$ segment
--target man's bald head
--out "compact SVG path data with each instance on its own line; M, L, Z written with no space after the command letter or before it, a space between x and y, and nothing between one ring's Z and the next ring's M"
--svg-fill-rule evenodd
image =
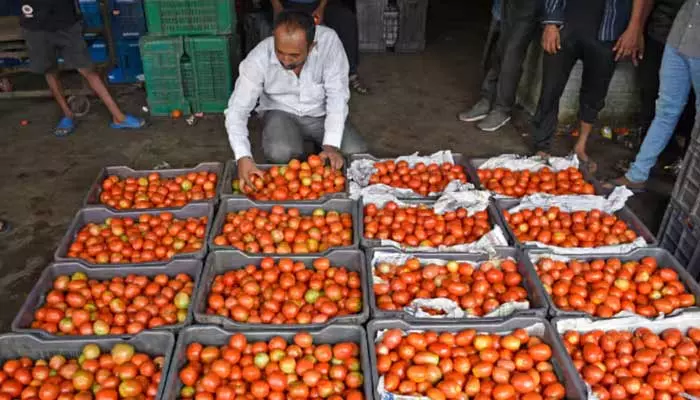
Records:
M297 11L283 11L276 18L274 28L274 35L275 51L280 62L286 69L293 70L299 70L306 60L314 42L316 29L313 17L309 14Z

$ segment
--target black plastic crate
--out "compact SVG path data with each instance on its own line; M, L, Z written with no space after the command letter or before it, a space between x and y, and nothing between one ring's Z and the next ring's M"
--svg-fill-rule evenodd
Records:
M374 52L386 52L386 43L384 37L384 14L387 4L387 0L355 0L358 29L359 50L363 51Z
M501 320L516 316L528 316L545 317L550 306L540 280L535 272L527 267L524 261L524 254L516 249L505 247L496 248L494 254L460 253L427 253L423 252L417 253L403 253L392 247L381 247L366 249L367 271L370 291L369 296L370 306L373 319L400 319L412 322L443 323L463 323ZM530 308L526 310L518 310L506 317L476 317L459 319L447 318L418 318L401 311L385 311L378 308L373 288L373 269L375 265L374 259L377 252L404 254L423 260L429 259L465 261L475 263L482 263L494 258L506 259L513 258L518 267L518 271L523 277L521 284L527 291Z
M291 255L283 256L248 256L244 253L236 250L221 250L210 253L207 259L201 279L192 302L192 310L194 314L195 321L200 324L209 324L222 326L226 329L249 330L303 330L318 329L330 325L340 324L349 325L362 325L369 317L370 313L369 294L371 290L363 252L359 250L336 250L329 252L326 256L333 266L343 266L349 271L359 272L361 281L362 301L362 309L360 313L346 316L335 317L322 324L298 324L290 325L241 323L220 315L206 313L208 297L215 277L229 271L242 269L251 264L258 266L264 258L272 258L277 262L284 257L297 261L302 261L309 269L313 269L313 261L320 256Z
M687 213L696 217L700 217L700 147L693 145L688 150L685 157L678 177L671 196L674 201Z
M700 261L699 248L700 250L700 219L692 216L685 212L679 204L672 200L669 204L659 233L659 245L667 250L675 256L681 264L689 268L691 274L696 278L699 268L697 261ZM691 265L695 259L695 265Z
M267 341L274 337L281 337L290 343L297 331L271 331L243 330L229 331L216 326L206 325L199 325L186 328L179 333L177 343L173 352L172 361L169 365L167 377L163 379L165 390L158 398L164 400L172 400L179 399L182 383L179 378L179 371L187 363L186 352L187 346L197 341L205 346L221 346L228 343L229 337L235 333L241 333L247 338L248 342ZM333 344L343 342L353 342L359 345L360 351L359 355L364 382L361 389L366 399L372 399L371 373L368 344L366 333L362 326L354 325L334 325L318 330L308 331L314 339L314 343L321 344Z
M426 32L428 5L428 0L397 0L397 4L399 11L399 22L398 37L394 48L396 52L419 52L425 50L426 38L425 40Z

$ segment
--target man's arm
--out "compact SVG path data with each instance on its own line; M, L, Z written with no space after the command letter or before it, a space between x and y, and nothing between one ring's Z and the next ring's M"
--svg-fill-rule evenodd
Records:
M565 0L544 0L544 10L543 15L542 24L547 25L551 24L560 26L564 24L564 14Z
M237 160L243 157L251 157L251 152L249 138L249 133L247 125L250 114L254 108L263 90L264 68L264 63L255 59L257 54L259 58L260 52L254 49L245 60L240 63L239 70L239 76L236 82L234 90L229 100L227 109L225 111L225 124L231 147Z
M312 14L315 19L316 24L322 24L324 20L324 16L326 7L328 0L319 0L319 4Z
M323 145L326 150L339 150L342 143L345 124L348 114L348 101L350 97L349 86L349 66L346 54L341 42L336 34L332 32L332 43L328 44L330 49L324 70L324 86L326 98L326 117L324 126L325 130Z
M621 35L613 49L616 53L615 60L630 56L634 64L637 65L639 59L643 59L644 47L644 27L653 7L653 0L634 0L629 23L624 33Z
M274 15L276 15L284 9L282 4L281 1L282 0L270 0L273 10Z

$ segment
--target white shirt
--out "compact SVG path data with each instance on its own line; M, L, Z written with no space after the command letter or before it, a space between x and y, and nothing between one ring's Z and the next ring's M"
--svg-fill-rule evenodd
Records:
M347 57L338 36L332 29L322 26L316 26L315 43L298 77L294 72L283 67L276 56L273 37L268 37L255 47L239 65L239 76L225 112L225 124L231 146L236 160L251 155L249 136L247 125L248 119L258 100L259 104L256 111L281 110L298 116L319 117L326 116L323 144L340 148L346 119L348 114L348 101L350 96L348 80L349 67Z

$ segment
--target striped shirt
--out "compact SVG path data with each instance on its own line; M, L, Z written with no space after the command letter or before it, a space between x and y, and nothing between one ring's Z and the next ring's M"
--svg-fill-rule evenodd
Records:
M601 24L598 30L598 39L602 41L615 41L626 29L630 19L632 8L632 0L605 0L605 7ZM553 24L562 25L566 24L565 17L566 1L587 1L585 0L545 0L545 8L543 20L543 24Z

